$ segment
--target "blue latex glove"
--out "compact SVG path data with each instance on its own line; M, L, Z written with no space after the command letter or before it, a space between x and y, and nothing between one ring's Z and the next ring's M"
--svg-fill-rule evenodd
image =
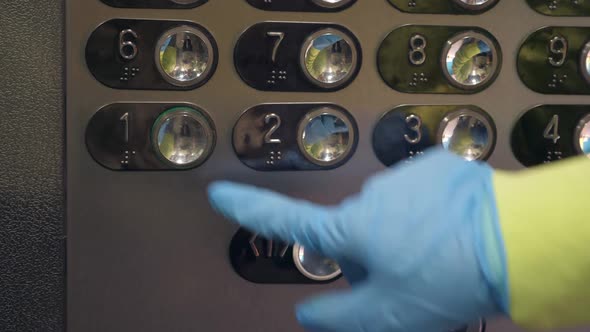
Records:
M351 285L353 289L320 296L297 306L298 321L309 331L352 332L444 332L501 312L494 278L484 254L489 245L484 246L482 232L484 221L493 222L494 199L491 180L493 170L485 164L468 162L448 152L439 150L428 153L411 164L398 166L375 176L367 182L361 193L334 207L326 207L288 198L267 190L224 182L211 184L209 191L211 203L219 212L250 230L267 237L297 243L338 261Z

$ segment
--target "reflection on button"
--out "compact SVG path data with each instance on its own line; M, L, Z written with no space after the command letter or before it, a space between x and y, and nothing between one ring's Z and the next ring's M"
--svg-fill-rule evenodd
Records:
M299 125L298 132L298 144L302 152L308 160L315 164L322 166L328 166L336 164L346 158L351 153L355 134L352 124L342 112L328 107L325 107L311 112L307 115Z
M590 42L588 42L585 46L582 53L581 61L580 65L582 73L589 85L590 83Z
M586 115L579 123L576 129L575 138L574 136L576 149L578 153L588 156L590 159L590 114Z
M480 160L484 160L489 157L495 141L494 132L491 125L487 119L480 114L470 110L465 109L450 114L444 118L440 126L438 136L439 142L444 148L457 154L469 161Z
M451 84L462 89L474 89L488 82L495 75L498 68L498 54L493 42L488 38L476 32L466 32L454 37L447 42L443 51L442 64L444 74Z
M293 245L293 260L298 270L309 279L317 281L328 281L336 278L340 276L341 270L338 264L333 260L323 257L316 253L297 244Z
M179 168L188 168L197 166L202 163L207 159L213 148L215 138L215 134L209 121L200 111L187 107L177 107L168 110L158 117L152 129L152 143L157 153L162 160L174 167Z
M353 1L351 0L311 0L317 5L326 8L338 8L347 5Z
M357 66L358 56L356 47L353 41L348 35L341 31L329 28L321 30L311 35L306 41L301 49L300 60L303 71L307 78L313 83L320 87L327 88L333 88L345 84L351 77L355 71Z
M464 8L472 10L481 10L489 7L493 5L499 1L497 0L453 0L456 4Z
M179 86L188 86L196 84L206 78L212 68L214 56L211 41L206 37L204 33L193 27L183 26L167 31L159 40L156 47L155 59L157 67L164 79L170 83ZM191 2L179 2L183 4Z

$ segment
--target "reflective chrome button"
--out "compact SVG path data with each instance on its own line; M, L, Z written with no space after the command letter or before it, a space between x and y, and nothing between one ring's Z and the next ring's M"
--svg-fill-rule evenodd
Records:
M307 114L298 126L298 144L300 149L306 158L313 163L322 166L330 166L338 163L349 156L352 151L353 143L355 139L355 134L353 126L347 116L340 111L329 107L323 107Z
M188 86L196 84L200 82L207 77L212 68L215 55L211 42L203 32L193 27L187 26L182 26L170 30L164 33L157 43L155 54L156 66L164 79L170 83L179 86Z
M453 2L462 7L466 9L471 10L477 11L486 9L490 7L498 2L498 0L453 0Z
M212 151L215 141L215 132L208 118L201 112L192 108L186 107L177 107L168 110L159 116L155 122L152 129L152 143L156 152L161 159L168 164L176 168L188 168L198 166L206 160Z
M580 63L580 67L582 72L583 77L584 77L588 84L590 84L590 42L588 42L583 49Z
M588 156L590 159L590 113L581 119L576 129L574 137L574 142L576 149L579 154Z
M293 245L293 260L297 268L303 275L312 280L319 281L328 281L336 278L340 276L341 270L338 264L333 260L321 256L316 253L297 244Z
M442 66L443 72L449 82L453 85L459 88L468 90L477 88L485 84L494 77L498 68L498 52L494 44L490 39L483 35L475 32L466 32L458 35L447 41L442 54Z
M309 37L304 44L301 50L300 57L300 64L304 73L309 80L316 85L323 88L334 88L347 83L354 73L358 65L358 51L351 37L341 31L332 28L328 28L316 32Z
M495 142L494 131L491 124L485 117L478 113L468 109L464 109L452 113L445 117L439 128L438 137L439 143L446 149L455 153L469 161L478 160L484 160L489 157Z
M352 0L311 0L317 5L326 8L337 8L345 6L352 2Z

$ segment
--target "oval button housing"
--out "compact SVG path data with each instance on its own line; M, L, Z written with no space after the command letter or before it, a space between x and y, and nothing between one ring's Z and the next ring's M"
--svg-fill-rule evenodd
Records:
M181 21L114 19L101 24L91 35L86 46L86 62L90 71L97 80L106 86L117 89L182 90L196 89L206 83L216 71L218 55L217 45L211 34L203 27L193 22Z
M349 85L356 77L361 67L362 59L362 52L360 44L352 32L342 26L331 24L276 22L264 22L252 26L241 35L234 50L234 60L237 71L244 82L253 88L264 91L319 92L326 92L340 90Z
M500 0L439 0L435 1L403 0L388 0L392 5L403 12L425 14L454 14L458 15L463 14L472 14L470 15L480 14L494 7Z
M195 168L207 160L214 148L216 141L215 127L209 116L201 109L194 105L183 103L118 103L108 105L97 111L88 124L86 131L86 145L91 156L101 165L111 170L124 171L174 170Z
M473 27L447 26L430 26L408 25L394 30L384 39L378 51L378 70L383 80L392 88L400 92L409 93L454 94L472 94L482 91L491 85L497 77L502 67L502 51L496 39L489 33L481 28Z
M531 8L542 14L550 16L590 16L590 2L586 1L570 0L572 1L557 1L535 0L527 0L527 2Z
M132 0L100 0L106 4L114 7L125 8L139 8L170 9L174 9L193 8L204 4L209 0L146 0L142 1Z
M514 156L525 166L530 167L546 163L557 161L574 156L585 154L590 148L588 141L589 131L587 123L590 119L590 105L542 105L527 111L517 122L513 130L511 143Z
M529 35L519 50L517 64L518 72L522 82L530 89L536 92L546 94L563 94L590 95L590 62L588 54L590 50L589 38L590 34L590 27L545 27Z
M239 159L247 166L260 171L328 170L339 167L347 162L354 154L358 141L358 128L352 116L342 107L332 104L264 104L255 106L244 112L234 127L233 136L234 149Z
M495 148L496 140L496 128L492 119L487 113L480 108L472 105L404 105L396 108L385 114L376 125L373 134L373 149L378 159L386 166L391 166L403 161L410 162L415 158L421 156L428 148L438 145L456 153L467 160L487 160Z

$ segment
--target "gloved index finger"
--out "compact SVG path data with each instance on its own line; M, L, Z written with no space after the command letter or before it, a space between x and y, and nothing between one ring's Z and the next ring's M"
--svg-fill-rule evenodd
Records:
M268 190L255 187L227 182L216 182L209 186L209 198L212 205L215 209L227 218L236 222L248 230L258 233L266 238L279 239L288 243L298 243L314 251L332 258L338 258L347 243L346 239L347 235L342 222L338 220L338 213L333 209L313 204L305 201L292 199Z

